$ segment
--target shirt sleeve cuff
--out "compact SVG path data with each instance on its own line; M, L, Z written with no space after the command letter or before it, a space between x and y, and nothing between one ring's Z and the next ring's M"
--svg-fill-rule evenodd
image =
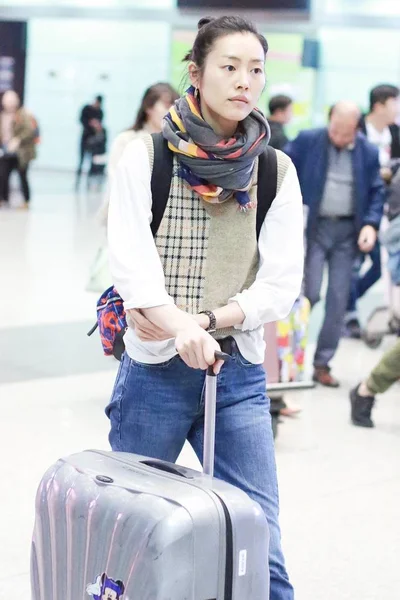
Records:
M372 226L375 230L379 231L380 227L380 224L377 224L376 222L369 220L368 220L363 223L363 227L366 226Z
M228 303L237 302L245 316L244 322L240 325L235 325L235 329L242 331L249 331L257 329L259 327L260 323L257 322L257 314L252 307L255 303L251 301L251 296L247 290L246 290L229 299Z
M158 306L169 305L174 305L175 303L173 298L166 293L164 294L156 294L152 295L148 293L142 295L138 294L124 301L124 306L125 310L136 309L142 309L153 308Z

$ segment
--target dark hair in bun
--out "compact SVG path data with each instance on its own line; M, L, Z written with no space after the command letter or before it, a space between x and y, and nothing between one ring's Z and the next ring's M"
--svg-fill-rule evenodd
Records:
M251 33L255 35L259 41L266 55L268 51L268 44L266 38L258 32L256 27L249 21L237 16L224 16L219 18L205 17L198 22L198 32L192 50L185 56L184 61L193 61L201 72L204 68L206 59L217 39L230 34L239 33Z
M214 21L215 21L215 18L211 17L203 17L198 23L198 31L199 31L205 26Z

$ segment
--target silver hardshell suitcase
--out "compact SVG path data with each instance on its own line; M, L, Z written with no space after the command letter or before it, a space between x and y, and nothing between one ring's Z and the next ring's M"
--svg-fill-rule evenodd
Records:
M214 459L216 394L216 379L210 367L207 374L205 419L204 462L205 474L172 464L131 454L89 450L60 460L44 475L38 490L36 502L36 518L32 545L31 566L32 600L212 600L269 600L269 579L268 558L269 536L267 522L261 508L242 491L224 482L212 478Z

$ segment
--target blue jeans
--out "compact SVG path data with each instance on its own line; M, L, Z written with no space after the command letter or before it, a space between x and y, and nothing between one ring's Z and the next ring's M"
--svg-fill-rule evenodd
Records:
M271 600L294 600L293 589L289 581L281 548L281 539L278 521L279 501L269 400L266 393L266 378L263 366L248 363L235 348L232 360L224 365L217 381L217 407L215 476L242 489L263 508L270 527L270 552ZM139 454L172 462L176 461L187 439L201 462L203 451L204 399L205 371L191 369L177 356L164 363L153 365L138 363L124 353L110 402L106 410L111 422L110 441L113 450Z
M373 249L369 254L372 264L368 271L361 277L360 276L359 272L365 259L366 255L362 254L355 264L352 281L347 311L351 313L356 311L357 306L357 302L376 282L380 280L382 272L381 265L381 248L378 240Z
M320 299L320 294L325 264L328 264L328 287L326 295L324 321L319 336L314 361L314 367L326 367L335 354L341 337L342 327L349 296L354 262L357 255L357 232L353 219L337 220L326 218L319 218L316 228L307 241L307 251L305 273L305 294L313 307Z

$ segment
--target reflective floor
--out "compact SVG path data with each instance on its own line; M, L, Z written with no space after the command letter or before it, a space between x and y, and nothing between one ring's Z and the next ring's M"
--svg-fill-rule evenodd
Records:
M103 236L94 216L101 200L96 192L74 194L71 176L51 173L32 173L34 193L31 210L5 209L0 210L0 424L0 449L2 473L0 527L0 600L25 600L30 597L29 557L36 487L45 469L61 456L90 447L108 449L108 423L103 410L109 398L116 370L116 363L103 357L97 335L87 338L86 333L94 322L96 293L85 291L89 270ZM376 430L359 430L349 424L348 390L370 370L393 340L387 339L379 350L369 350L360 342L344 339L334 363L334 371L343 384L339 390L317 389L286 394L286 400L303 408L299 418L285 420L279 426L276 449L281 495L281 518L283 541L289 571L296 589L296 600L393 600L399 597L400 575L398 564L400 552L400 385L380 398L375 412ZM371 307L382 302L379 283L362 304L362 316L367 315ZM310 361L322 308L317 306L310 327ZM181 458L183 465L198 466L190 448L185 448Z

